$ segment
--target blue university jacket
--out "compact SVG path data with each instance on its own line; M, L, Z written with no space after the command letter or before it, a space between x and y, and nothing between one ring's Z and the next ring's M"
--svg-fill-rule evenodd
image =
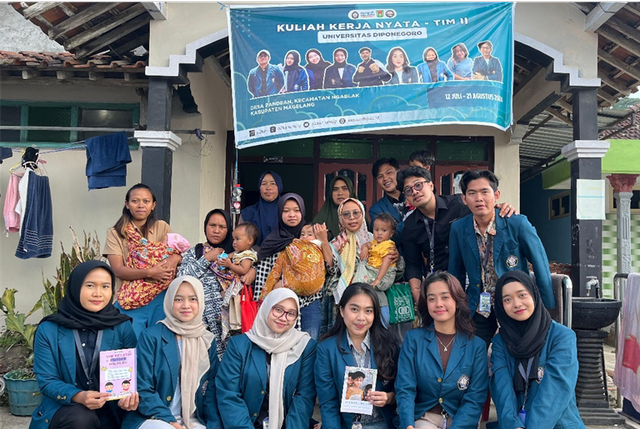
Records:
M503 76L502 67L499 59L495 57L491 57L488 63L482 56L475 58L473 66L472 73L479 73L487 79L485 80L498 81L502 82Z
M526 428L558 429L565 428L584 429L585 426L580 417L575 400L575 389L578 373L576 337L572 330L556 322L552 321L539 361L539 367L531 370L537 371L538 380L530 383L528 391L528 398L525 407L527 413ZM515 394L513 387L513 377L515 373L515 359L509 353L500 335L496 335L493 339L491 362L492 362L492 373L490 387L493 400L496 406L498 417L498 428L503 429L514 429L523 427L518 414L524 399L524 393Z
M444 62L439 61L436 67L437 77L437 81L440 82L440 81L453 80L453 75ZM418 75L423 83L430 83L434 82L431 75L431 72L426 62L425 62L417 66Z
M43 399L32 415L30 429L47 429L52 417L62 405L72 405L71 397L84 390L76 385L76 349L73 331L52 322L44 322L38 326L34 342L34 370ZM136 347L136 337L130 322L124 322L112 328L104 330L100 350L105 351Z
M354 87L355 85L352 80L352 78L356 71L355 66L347 63L344 69L343 74L341 79L338 68L334 65L329 66L325 71L324 84L324 89L335 88L341 88Z
M536 278L536 283L540 291L545 307L549 309L556 307L551 281L548 259L543 245L534 228L525 215L515 215L503 218L499 216L499 210L495 209L496 234L493 241L493 254L494 266L498 279L508 270L520 270L529 274L528 262L532 263ZM477 242L473 224L473 215L469 215L454 222L451 227L449 250L449 272L458 278L461 284L465 286L465 273L469 279L469 285L466 291L470 310L472 315L476 312L482 287L481 264Z
M122 425L122 429L135 429L139 427L148 419L160 420L168 423L177 421L170 411L170 405L177 387L180 365L176 335L163 324L157 324L142 332L137 349L138 392L140 399L137 411L128 413ZM197 417L209 429L222 429L216 403L215 379L218 368L217 348L214 340L209 349L210 370L203 376L195 398L196 404ZM182 400L188 399L183 396Z
M231 337L225 352L216 381L219 410L225 429L253 429L255 420L258 415L264 399L267 386L267 368L265 351L250 341L246 335ZM297 361L286 368L284 377L283 396L285 414L285 424L287 429L308 429L315 403L316 393L313 379L316 354L316 340L310 339L302 355Z
M279 67L271 64L268 64L266 71L266 79L263 79L262 74L260 71L260 67L253 68L250 72L247 81L248 89L254 98L270 95L278 94L284 85L284 76Z
M344 376L346 366L356 366L347 341L346 332L340 340L340 346L346 353L340 351L335 337L328 338L320 343L318 347L315 369L315 381L321 413L322 427L336 429L351 429L353 421L354 413L340 413L340 406ZM397 428L393 421L396 417L395 404L385 406L381 410L388 428ZM389 392L394 392L394 380L384 383L379 376L374 390ZM375 357L372 350L371 355L371 369L377 368Z
M469 340L466 335L456 334L445 373L443 371L435 332L432 324L430 329L421 328L412 330L407 333L401 349L398 365L398 374L395 387L401 429L413 424L419 417L439 403L454 421L452 428L473 429L477 427L487 395L489 379L488 372L488 360L485 342L477 336Z

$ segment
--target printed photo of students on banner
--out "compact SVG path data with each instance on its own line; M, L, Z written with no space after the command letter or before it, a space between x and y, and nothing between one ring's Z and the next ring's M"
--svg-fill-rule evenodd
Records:
M236 146L245 147L296 138L343 133L351 131L388 129L417 125L470 124L490 125L503 130L511 126L512 116L511 108L513 69L513 3L389 3L382 9L376 4L344 4L328 6L250 7L230 6L230 42Z

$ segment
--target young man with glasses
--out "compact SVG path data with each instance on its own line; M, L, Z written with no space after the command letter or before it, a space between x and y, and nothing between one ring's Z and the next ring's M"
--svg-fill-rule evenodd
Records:
M420 287L423 276L438 270L448 271L449 265L449 238L452 222L469 214L469 208L463 203L461 195L447 195L443 196L435 195L433 191L433 184L430 172L424 168L412 166L398 172L397 181L398 190L403 191L407 202L416 208L405 220L402 240L406 265L405 278L409 280L414 301L418 302ZM499 206L501 217L510 216L516 211L509 203L504 203ZM466 284L463 278L461 284Z
M477 329L476 334L486 342L488 346L497 328L496 316L493 310L495 288L498 278L508 271L517 270L529 273L528 261L532 263L536 276L536 282L546 308L556 308L552 287L548 259L543 245L535 229L524 215L520 215L504 218L497 216L496 202L499 198L498 180L494 173L487 170L478 170L465 172L460 181L463 193L462 199L472 214L453 223L451 227L449 254L449 270L463 285L468 275L469 284L466 290L470 310Z

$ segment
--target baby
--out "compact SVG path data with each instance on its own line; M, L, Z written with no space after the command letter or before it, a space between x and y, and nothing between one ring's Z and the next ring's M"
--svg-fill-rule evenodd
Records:
M306 241L308 241L313 243L320 247L321 247L322 244L320 240L318 240L315 234L314 227L315 224L308 224L304 226L303 227L300 234L300 239Z
M365 377L365 374L361 371L356 371L348 373L347 386L347 390L345 394L345 400L362 400L363 396L363 390L361 387Z
M243 276L250 270L252 266L257 260L257 253L251 247L257 242L259 235L259 230L253 223L243 222L236 227L232 233L234 253L229 254L223 253L218 258L218 264L230 270L239 276Z
M395 279L395 263L391 263L388 254L391 249L395 248L395 243L390 239L394 234L397 227L397 222L389 213L381 213L375 220L373 226L373 232L374 240L361 246L361 250L360 261L367 260L367 265L373 269L368 270L375 272L377 269L377 274L374 280L370 282L371 286L375 287L379 285L382 280L388 272L391 274L388 278ZM389 287L391 285L386 285L383 290Z

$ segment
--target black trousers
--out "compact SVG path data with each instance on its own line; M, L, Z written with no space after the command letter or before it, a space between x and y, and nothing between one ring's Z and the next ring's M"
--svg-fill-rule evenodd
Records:
M497 328L497 322L494 310L492 311L487 319L478 313L474 313L472 319L476 326L476 335L480 338L485 341L487 350L489 346L493 337L496 332Z
M49 425L49 429L119 429L120 427L110 408L110 404L106 403L101 409L95 410L90 410L82 404L64 405L53 416Z

